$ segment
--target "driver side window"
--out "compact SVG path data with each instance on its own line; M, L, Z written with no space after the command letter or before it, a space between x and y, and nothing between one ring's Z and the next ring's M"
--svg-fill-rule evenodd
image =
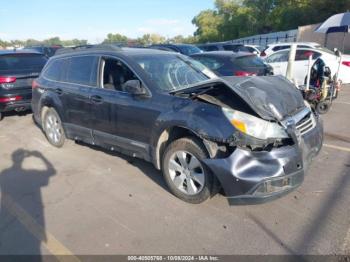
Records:
M104 89L126 92L125 87L125 83L130 80L139 80L130 68L121 61L117 59L111 58L103 58L101 64L101 82L100 86Z

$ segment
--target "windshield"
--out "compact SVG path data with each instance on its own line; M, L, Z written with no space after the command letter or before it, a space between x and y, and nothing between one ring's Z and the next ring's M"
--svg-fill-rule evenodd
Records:
M25 71L31 71L40 72L47 60L44 55L38 54L10 54L6 55L1 55L0 58L0 72L3 71L10 71L14 73L16 72Z
M174 91L187 88L191 86L216 77L216 75L209 70L205 66L198 62L180 55L166 54L152 55L140 55L134 56L135 61L139 64L148 75L157 85L159 89L166 91Z
M201 53L202 51L202 50L195 46L190 45L186 46L188 45L184 46L178 46L179 50L180 48L181 53L185 54L186 55L190 55L198 53Z

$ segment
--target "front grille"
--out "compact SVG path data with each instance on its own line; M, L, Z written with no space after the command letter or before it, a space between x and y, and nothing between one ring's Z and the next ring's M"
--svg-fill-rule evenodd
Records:
M299 131L301 135L304 135L312 130L316 125L316 121L314 116L312 112L308 113L303 119L299 121L296 125L297 130Z

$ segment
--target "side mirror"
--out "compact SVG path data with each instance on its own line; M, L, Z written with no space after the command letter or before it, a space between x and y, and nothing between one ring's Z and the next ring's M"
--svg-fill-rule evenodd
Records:
M337 57L341 57L341 53L339 49L335 48L334 47L334 52Z
M148 94L147 93L146 89L144 88L139 80L129 80L123 84L123 89L124 91L136 96L140 96Z

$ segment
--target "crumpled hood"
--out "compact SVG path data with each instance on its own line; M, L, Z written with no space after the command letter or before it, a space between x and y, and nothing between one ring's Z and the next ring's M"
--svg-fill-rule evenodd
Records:
M295 86L282 76L264 76L260 77L222 77L226 84L231 88L248 103L255 112L261 117L267 120L281 120L287 117L295 114L305 107L303 98L299 90Z

